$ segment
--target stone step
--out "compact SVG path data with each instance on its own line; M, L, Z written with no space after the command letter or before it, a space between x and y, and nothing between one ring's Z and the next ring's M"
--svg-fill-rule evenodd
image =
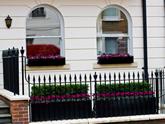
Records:
M11 120L10 108L6 103L1 100L0 101L0 124L11 124L12 121Z
M11 115L9 114L0 114L0 124L4 124L11 123Z
M0 114L9 114L10 112L10 108L8 107L2 107L1 105L0 110Z
M9 114L10 113L10 109L8 105L2 101L0 99L0 114Z
M0 118L4 118L11 117L11 115L9 114L0 114Z
M1 100L0 101L0 105L6 105L6 103Z

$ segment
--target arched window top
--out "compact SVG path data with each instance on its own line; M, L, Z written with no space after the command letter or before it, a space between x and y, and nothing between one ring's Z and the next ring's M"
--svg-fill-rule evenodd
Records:
M27 19L27 36L61 36L63 33L61 29L62 26L63 28L63 20L62 16L57 9L54 8L50 6L42 5L43 6L39 6L33 9L29 15Z
M106 7L100 14L98 18L97 27L97 53L100 54L105 54L124 55L122 54L128 55L132 55L132 40L131 36L132 32L132 26L131 19L128 12L124 9L121 7L113 5Z
M52 61L54 61L57 57L58 55L60 59L62 55L63 57L64 55L64 26L63 18L59 11L55 8L50 6L45 5L42 5L35 7L30 13L27 18L26 25L26 34L27 52L28 62L32 61L35 58L40 59L41 62L43 58L46 59L48 58L49 60L52 59ZM52 62L53 63L54 63L58 64L55 62ZM48 62L46 63L52 63L50 62Z
M102 32L117 33L117 32L120 33L128 33L126 34L131 35L132 23L131 18L128 12L123 8L119 6L115 5L111 5L107 7L103 10L102 11L99 15L98 17L97 26L98 33ZM102 30L101 28L100 26L102 26ZM108 28L105 28L106 27Z

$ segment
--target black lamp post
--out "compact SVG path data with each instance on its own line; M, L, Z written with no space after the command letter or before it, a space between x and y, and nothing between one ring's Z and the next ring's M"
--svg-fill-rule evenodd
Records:
M11 26L12 22L12 18L8 15L5 19L6 27L9 29Z

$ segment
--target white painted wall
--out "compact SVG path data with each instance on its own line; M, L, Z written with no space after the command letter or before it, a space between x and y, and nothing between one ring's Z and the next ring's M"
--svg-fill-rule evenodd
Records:
M142 15L141 0L12 0L14 1L6 0L1 0L0 5L0 54L4 48L5 49L13 47L20 48L23 46L26 48L25 44L26 32L26 19L31 10L36 6L42 4L46 4L54 7L58 9L62 14L64 18L64 25L65 45L65 49L66 63L70 65L70 70L63 70L31 71L30 74L49 73L57 74L80 73L92 73L96 71L98 72L121 71L131 71L140 70L143 66L143 48L142 19ZM133 37L133 53L135 60L137 64L137 68L132 68L118 69L112 68L106 69L94 69L93 66L97 61L96 36L96 21L98 16L103 9L107 6L112 4L116 4L126 9L130 14L132 19L133 27L132 31ZM147 0L148 38L148 53L149 61L148 59L150 69L157 68L163 68L165 65L165 15L163 1L165 0ZM8 14L11 16L13 20L12 27L9 29L6 28L4 20ZM0 77L2 77L2 69L0 67ZM2 78L0 80L2 83Z

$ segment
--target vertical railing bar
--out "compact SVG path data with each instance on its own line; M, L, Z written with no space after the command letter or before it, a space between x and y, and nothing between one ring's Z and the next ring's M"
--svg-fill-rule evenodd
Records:
M109 83L108 88L110 89L109 93L112 93L111 88L112 79L111 78L111 73L109 73ZM111 97L107 98L111 101L109 101L109 104L110 102L109 107L112 108L112 110L109 110L110 115L111 117L113 113L113 108L111 107L112 105L111 106L112 102L112 98Z
M97 96L99 92L97 90L97 73L95 71L94 78L94 92L95 96L93 100L92 98L92 102L94 100L93 104L92 105L94 108L94 114L93 112L95 118L97 115L96 110L96 106L93 105L97 102ZM90 74L90 76L91 76L91 75ZM90 80L91 80L91 79L90 78Z
M127 104L126 95L125 94L126 90L125 85L126 87L126 81L125 83L126 77L126 75L124 71L123 76L124 88L123 94L124 92L124 99L123 97L124 101L123 100L124 104ZM128 114L127 113L126 109L127 110L128 109L124 108L124 115Z
M39 97L40 99L42 95L41 94L41 85L40 87L41 79L39 75L38 79L39 87ZM40 104L38 107L39 107L39 115L38 113L39 118L42 118L42 115L40 114L42 114L40 110L41 110Z
M146 81L145 76L145 74L146 73L142 72L142 87L143 85L142 90L143 96L142 94L143 100L143 102L146 103L146 101L144 95L144 82ZM142 106L143 107L142 112L144 114L145 114L146 106L144 103Z
M11 65L11 71L12 75L10 76L12 77L11 80L12 78L15 82L15 76L14 74L13 76L14 72L15 61L13 61L15 56L14 55L13 51L14 53L14 51L14 47L11 51L11 56L10 57L11 61L9 61L14 63L10 63ZM16 84L12 83L12 93L13 91L15 96L17 94L16 91L16 87L18 87L14 85ZM19 93L18 94L19 96Z
M99 88L96 88L97 89L97 92L96 93L98 97L96 98L96 102L99 102L100 106L102 106L102 104L105 104L101 102L104 99L105 100L105 98L103 96L101 96L104 92L101 92L101 90L99 91ZM99 83L96 84L96 86L98 86L98 87L102 87L106 85L106 82L104 78L106 77L104 76L105 74L103 75L103 80L102 80L102 76L101 73L99 74ZM102 115L102 111L100 111L100 113ZM102 110L106 112L106 109L104 110ZM95 113L97 115L97 111ZM106 105L105 105L106 108ZM105 92L107 92L105 91ZM105 89L106 90L106 89ZM97 107L97 106L96 106Z
M142 102L140 98L139 103L137 107L137 113L140 114L141 106L139 105L142 105ZM140 74L141 73L137 72L137 81L139 87L140 81Z
M162 70L162 81L163 87L162 85L163 89L163 93L162 100L163 102L165 99L164 100L165 96L165 93L164 82L165 84L164 79L164 70ZM164 113L163 112L163 114L164 114Z
M71 87L72 83L72 77L70 73L69 78L69 87ZM74 115L73 112L70 112L69 114L70 116ZM72 109L73 108L71 104L70 103L68 107L70 107ZM69 100L71 101L70 98Z
M121 88L121 75L120 72L118 73L118 81L119 81L119 84L118 84L118 90L117 93L121 93L120 88ZM121 99L118 99L119 102L118 103L119 103L118 105L119 105L118 108L119 108L119 114L121 116L122 115L122 112L121 112L122 110L121 110L121 105L124 105L122 103L123 102L123 99L122 98ZM120 97L120 96L119 96ZM121 102L120 101L121 101Z
M149 78L150 82L150 89L152 93L155 93L154 90L154 83L153 85L154 79L153 77L154 75L152 70ZM152 98L153 101L154 99L153 103L153 107L152 110L156 110L153 108L157 108L155 107L155 99L154 94L152 94L151 98Z
M77 112L76 114L77 106L75 104L74 111L74 118L77 118ZM74 77L75 83L75 88L77 84L77 77L75 73ZM77 103L77 99L76 98L74 103L76 104ZM77 95L77 94L76 93L76 95Z
M49 114L48 119L51 120L52 120L51 116L52 116L51 110L51 106L52 102L51 99L48 99L48 104L47 102L48 106L48 116ZM49 94L47 94L51 97L52 96L52 92L51 81L51 76L49 75L48 79L49 85L48 83L49 89Z
M21 58L22 62L21 60L22 68L22 95L24 95L24 63L23 59L24 55L24 51L23 46L20 51L21 53Z
M91 101L92 99L92 89L91 82L89 82L89 87L88 85L89 90L89 94L88 93L88 92L87 90L87 94L88 96L89 95L89 98ZM85 73L84 78L84 86L87 87L86 82L87 84L87 77ZM90 117L91 113L87 113L87 117ZM86 101L88 98L86 97L84 100ZM83 109L85 109L85 106L83 106ZM92 106L90 107L92 108ZM91 109L91 110L92 110L93 109Z
M83 89L82 82L81 73L79 76L80 88L81 89ZM82 98L80 98L82 97L78 98L81 103L83 103L84 102ZM83 116L80 110L79 112L79 117L82 117ZM82 107L83 109L83 104L80 104L79 109L81 110ZM79 95L80 95L84 92L82 90ZM86 106L85 109L86 111ZM87 101L86 99L85 101ZM84 87L84 89L85 89L85 88ZM85 105L84 104L84 106L85 106ZM88 114L88 113L87 112L87 114Z
M65 73L64 78L64 92L65 96L67 93L67 84L66 86L67 78ZM66 112L67 109L65 105L64 110L64 118L67 118L67 110ZM67 102L66 98L65 100L64 98L64 102Z
M135 79L135 75L134 71L132 75L133 79L133 85L134 89L135 89L137 85L136 84ZM137 112L137 105L133 105L133 114L134 116ZM134 93L133 97L133 103L137 102L136 101L136 97ZM135 94L136 91L134 91Z
M116 77L116 73L114 73L114 88L115 92L114 90L115 98L115 102L117 105L118 107L118 102L116 94L117 86ZM118 109L117 107L114 107L114 114L112 114L116 116L117 115Z
M160 83L159 84L160 88L159 91L160 95L159 96L159 100L160 108L162 108L162 70L160 70L159 73L159 79Z
M60 91L59 92L61 93L59 95L61 97L62 96L62 76L61 75L59 75L59 82L60 84L58 84L60 88ZM60 111L59 114L60 114L60 118L63 118L62 112L61 112L62 110L59 110ZM59 101L62 102L62 99L60 98L60 100ZM63 108L60 108L63 109ZM60 106L60 107L62 107ZM61 112L61 113L60 112Z
M29 74L27 78L28 84L28 94L30 98L31 98L30 88L31 90L30 83L30 76ZM31 105L31 101L28 103L30 103L29 106L29 115L30 119L28 120L32 121L32 113L33 115L32 111L31 107L32 109Z
M34 93L33 91L35 97L35 88L36 90L35 83L35 76L33 76L33 85L34 89L33 87L34 91L33 89ZM33 104L35 105L36 104L36 100L35 99ZM35 115L36 113L33 113L34 115L33 117L36 117L38 115ZM33 119L36 120L36 118ZM40 118L39 119L40 121Z
M158 70L155 71L156 85L156 100L157 110L156 112L158 115L159 111L159 79L158 75L159 77L158 73L159 75Z
M129 71L128 73L128 81L129 93L131 92L130 85L131 87L131 76ZM131 98L130 100L131 96L129 96L130 107L128 108L131 109L127 112L131 112L128 114L133 114L131 110L133 109L132 102Z
M43 78L44 84L44 92L43 90L44 94L44 103L45 105L47 101L46 100L46 79L45 74ZM47 115L48 117L47 112L47 108L44 109L46 109L43 114L45 116L42 116L43 118L47 120Z
M57 96L56 91L56 75L53 75L53 91L54 91L53 95L56 96ZM57 117L57 111L55 105L53 105L53 107L52 111L54 111L53 114L53 119L55 119L56 121ZM55 98L54 100L53 98L53 103L56 104L57 104L57 98Z

